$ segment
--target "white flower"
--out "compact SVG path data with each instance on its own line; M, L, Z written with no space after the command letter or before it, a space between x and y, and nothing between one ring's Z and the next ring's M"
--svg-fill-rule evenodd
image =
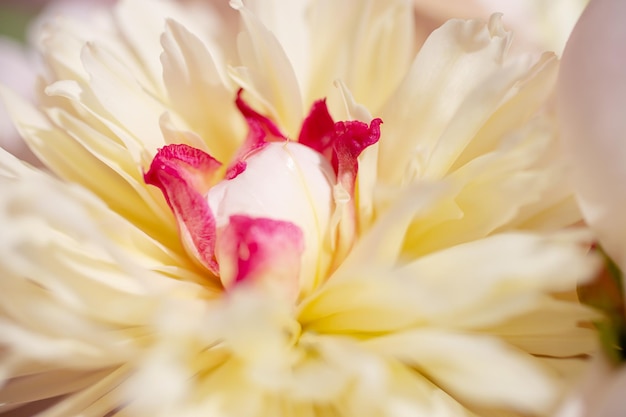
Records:
M558 63L549 53L534 63L526 56L507 56L510 40L496 15L489 22L452 20L435 32L416 55L412 1L335 2L330 0L290 2L289 13L280 4L231 2L233 10L219 12L210 5L181 6L172 3L126 0L96 27L85 21L61 20L45 29L40 52L48 66L36 108L9 91L3 93L18 127L36 153L59 178L38 172L3 153L0 160L2 244L0 248L0 341L6 354L0 368L5 384L0 395L5 410L43 398L60 397L42 416L152 415L156 416L397 415L546 415L559 397L561 385L581 363L577 357L593 349L593 333L578 325L592 314L565 295L596 272L598 260L587 255L590 235L573 227L581 218L567 185L552 114L548 106ZM229 23L240 17L240 33Z

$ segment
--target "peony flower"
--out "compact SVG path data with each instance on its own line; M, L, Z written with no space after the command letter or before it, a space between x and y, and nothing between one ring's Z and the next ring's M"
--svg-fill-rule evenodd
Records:
M603 417L623 415L626 411L622 396L626 374L623 363L624 333L626 329L625 298L622 271L626 270L625 219L622 211L626 205L626 195L623 191L625 150L623 137L626 126L622 115L626 97L626 81L623 70L625 59L623 52L626 32L621 23L626 16L626 4L620 1L604 0L592 0L583 14L569 40L564 55L558 90L559 117L568 156L573 163L573 183L585 220L595 232L603 249L617 264L615 281L600 281L593 284L603 292L591 298L594 303L602 302L602 307L609 312L603 325L606 339L614 342L608 352L599 352L577 391L565 402L559 415L563 417ZM618 357L611 358L616 352Z
M587 255L591 235L576 225L581 217L570 191L549 101L559 64L551 53L534 62L526 56L507 54L511 39L496 14L488 22L451 20L435 31L417 52L411 1L352 2L231 3L232 9L139 0L125 0L97 21L60 19L45 28L39 51L48 69L40 80L36 107L5 88L2 92L19 131L53 175L36 170L3 152L0 157L2 243L0 247L0 342L2 348L0 405L4 411L35 404L44 416L301 416L346 415L381 416L547 415L584 362L579 358L594 349L593 331L579 325L595 316L569 293L597 272L597 258Z

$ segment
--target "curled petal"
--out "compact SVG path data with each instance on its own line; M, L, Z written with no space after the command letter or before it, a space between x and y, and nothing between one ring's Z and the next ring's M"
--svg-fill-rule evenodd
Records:
M291 296L296 296L298 291L298 280L302 255L304 251L304 237L300 228L290 222L263 218L255 218L243 215L235 215L230 217L229 223L220 234L217 256L220 264L220 275L223 285L228 288L240 282L249 281L260 282L276 287L282 292Z
M368 125L359 121L343 121L335 123L335 129L334 133L335 137L334 152L332 164L338 177L338 181L353 197L355 183L358 170L358 157L364 149L378 142L380 135L380 126L382 122L381 118L376 118Z
M241 88L237 93L236 105L248 124L249 130L245 143L242 145L233 161L226 172L226 179L231 179L235 177L245 170L247 164L245 160L252 152L262 149L268 142L275 141L284 141L287 139L277 126L267 117L260 114L250 107L241 96L243 91Z
M214 217L205 197L211 185L214 173L222 165L209 155L198 149L181 144L166 146L160 149L152 162L149 171L144 175L144 179L147 184L156 186L161 190L177 220L183 244L193 257L212 272L217 274L218 267L214 257L216 226Z
M626 3L621 0L593 0L584 12L571 35L564 53L559 78L558 93L559 119L564 142L572 162L575 188L586 220L598 235L601 243L623 270L626 266L626 241L624 234L626 227L626 190L623 185L626 180L626 120L623 115L626 104L626 79L624 75L626 34L626 27L622 24L626 16Z
M325 100L319 100L314 103L309 114L303 123L298 142L313 149L321 154L330 162L337 177L337 182L334 190L336 206L333 222L336 239L333 243L337 261L341 260L351 245L357 230L356 219L355 185L358 171L358 157L366 148L378 142L380 135L380 127L382 120L378 118L372 120L369 126L361 121L346 121L334 122L329 112Z
M346 121L334 122L328 110L325 100L318 100L313 105L309 114L303 123L298 141L322 154L332 165L339 182L352 196L354 191L354 185L358 168L358 163L357 159L363 150L377 142L380 137L380 125L383 121L379 118L373 119L369 126L365 123L358 121Z

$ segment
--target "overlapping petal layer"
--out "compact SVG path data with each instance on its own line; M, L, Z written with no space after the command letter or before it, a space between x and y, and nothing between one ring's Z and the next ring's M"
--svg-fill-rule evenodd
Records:
M566 182L549 101L559 63L549 54L536 61L507 54L511 38L496 15L489 22L453 20L436 31L416 55L410 38L414 25L408 0L353 2L293 2L293 21L283 22L262 2L251 4L233 1L231 11L204 5L192 10L165 1L123 0L101 26L62 20L44 29L41 51L50 71L42 77L36 109L6 90L3 94L17 126L35 152L60 179L36 172L3 153L1 159L3 245L0 316L4 387L0 393L5 408L70 393L41 415L127 416L424 415L546 415L559 397L561 376L545 357L569 365L592 348L592 332L578 325L593 315L563 295L593 275L599 263L588 252L591 238L585 230L564 230L581 219ZM222 24L241 18L241 32ZM284 284L290 297L270 289Z

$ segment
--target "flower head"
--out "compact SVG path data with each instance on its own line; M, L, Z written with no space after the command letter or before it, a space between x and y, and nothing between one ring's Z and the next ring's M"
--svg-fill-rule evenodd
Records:
M511 39L495 15L489 22L452 20L433 33L417 54L412 41L413 26L411 1L333 2L289 2L289 20L282 7L231 0L231 9L125 0L95 28L85 22L62 20L44 29L41 52L48 66L35 108L8 91L3 92L18 127L34 151L59 178L38 172L2 153L0 176L4 190L0 214L6 237L1 250L0 341L7 355L0 369L6 384L0 394L6 409L43 398L60 398L44 415L272 416L277 415L496 415L501 412L541 415L549 412L559 394L560 384L593 346L591 332L577 325L591 313L564 295L596 271L597 259L587 256L589 236L585 230L563 230L581 220L564 177L552 115L547 106L558 64L549 53L534 63L528 57L506 55ZM239 19L240 29L228 24Z

